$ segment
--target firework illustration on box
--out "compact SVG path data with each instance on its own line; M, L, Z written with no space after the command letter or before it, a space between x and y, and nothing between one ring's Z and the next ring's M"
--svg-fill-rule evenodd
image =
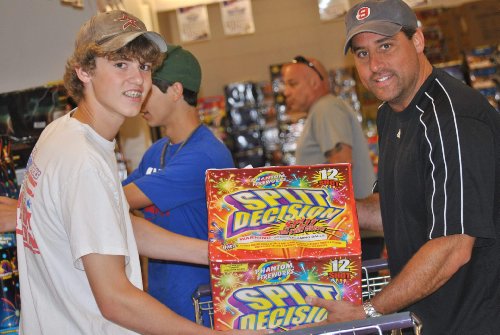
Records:
M326 310L308 305L305 301L305 296L317 296L323 298L361 303L361 256L359 232L351 179L351 164L320 165L208 170L206 175L207 203L209 214L209 250L215 329L219 330L238 329L271 329L277 332L290 329L298 325L313 323L326 319Z

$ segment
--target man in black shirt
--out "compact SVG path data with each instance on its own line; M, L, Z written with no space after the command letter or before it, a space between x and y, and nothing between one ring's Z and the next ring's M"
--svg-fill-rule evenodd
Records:
M356 67L363 85L384 102L379 109L377 119L380 149L378 187L380 194L380 207L372 206L378 202L358 203L360 225L366 228L377 223L364 222L369 211L380 210L388 252L392 282L372 299L360 306L311 298L309 303L327 308L329 312L328 321L334 322L371 317L403 310L412 311L423 320L423 334L499 334L500 327L500 115L478 92L432 66L424 54L424 36L413 11L401 0L367 0L351 8L346 17L347 36L345 51L352 50Z

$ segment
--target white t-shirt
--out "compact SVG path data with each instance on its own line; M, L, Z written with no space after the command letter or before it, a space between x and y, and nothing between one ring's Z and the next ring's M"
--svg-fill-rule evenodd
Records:
M105 319L99 311L81 262L81 257L91 253L126 256L126 273L132 284L142 289L140 263L129 214L129 208L120 183L114 149L115 144L99 136L92 128L72 118L69 114L51 123L43 132L30 157L20 194L17 225L18 259L22 307L20 329L21 334L73 335L78 334L135 334Z

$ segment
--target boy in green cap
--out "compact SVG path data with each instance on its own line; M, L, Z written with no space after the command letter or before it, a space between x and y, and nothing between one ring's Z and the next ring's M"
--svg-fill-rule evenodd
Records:
M123 183L126 196L132 209L141 209L145 218L163 228L181 235L207 240L208 236L208 223L205 187L205 170L212 168L229 168L234 166L230 152L221 141L214 136L210 129L201 124L196 106L201 80L201 68L196 58L188 51L178 46L169 46L166 58L161 66L153 75L153 87L142 114L150 127L164 127L165 137L153 144L144 155L138 167ZM154 297L179 314L194 321L194 312L191 296L199 285L209 283L209 272L208 267L176 262L166 262L150 258L148 266L148 292Z

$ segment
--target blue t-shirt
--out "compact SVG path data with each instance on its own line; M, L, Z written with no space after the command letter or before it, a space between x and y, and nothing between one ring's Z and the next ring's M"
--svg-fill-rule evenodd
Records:
M169 139L164 138L157 141L146 151L137 169L123 182L123 186L133 182L154 204L143 209L144 217L159 226L170 231L186 236L207 240L208 236L208 218L205 185L205 170L213 168L230 168L234 166L230 152L222 142L216 138L206 126L200 126L181 148L181 143L168 145L165 155L165 167L161 169L161 157L163 148L167 145ZM148 267L148 292L154 297L177 313L189 319L194 321L194 310L191 297L193 293L199 285L209 283L210 279L208 267L189 264L163 261L150 259Z

